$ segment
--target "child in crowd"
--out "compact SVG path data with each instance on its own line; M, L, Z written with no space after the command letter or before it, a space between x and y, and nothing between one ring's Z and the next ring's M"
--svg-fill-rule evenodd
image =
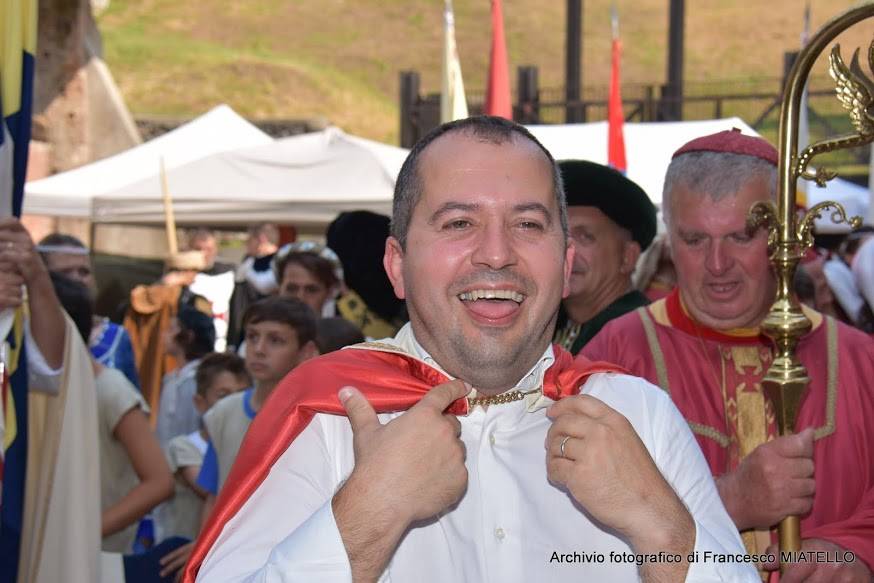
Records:
M319 354L315 344L316 320L314 312L304 303L296 299L275 297L258 301L249 307L243 319L247 347L245 361L246 367L254 383L252 388L224 399L203 417L210 442L197 483L214 497L227 477L245 434L252 420L274 388L294 367Z
M183 305L165 333L165 344L167 352L177 360L179 367L163 377L158 411L156 433L162 448L166 450L171 439L179 435L187 435L200 429L200 415L194 406L193 399L196 392L196 371L202 357L212 352L215 341L215 328L211 317L192 307Z
M154 507L172 495L173 489L172 477L158 443L150 429L147 416L148 408L139 392L120 371L106 367L92 360L98 404L98 440L100 449L102 549L109 552L123 553L131 550L139 520ZM86 344L91 331L93 310L91 294L86 286L59 274L52 273L51 277L59 300L74 322Z
M202 425L199 430L186 435L180 435L171 439L165 452L176 483L175 496L156 510L157 541L170 536L181 536L191 540L197 536L200 526L202 505L207 493L195 483L207 448L207 434ZM251 384L243 359L231 353L212 353L202 359L196 371L196 393L193 398L194 407L201 416L221 399L245 388Z
M243 316L244 338L246 345L245 366L254 383L251 388L231 395L219 401L204 416L203 421L209 440L196 485L208 493L202 511L203 520L209 515L218 492L228 476L249 425L274 388L290 371L303 362L318 355L315 342L316 328L316 315L310 307L301 301L293 298L269 297L250 305ZM162 578L174 573L186 563L194 544L186 544L161 558Z

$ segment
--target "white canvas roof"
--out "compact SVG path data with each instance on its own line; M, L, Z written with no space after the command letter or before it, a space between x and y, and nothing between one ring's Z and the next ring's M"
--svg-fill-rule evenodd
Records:
M176 130L133 149L93 164L26 185L25 212L90 218L98 222L163 224L164 218L158 159L163 155L177 221L184 224L243 224L260 221L284 222L299 225L326 225L341 211L362 209L389 215L396 177L408 150L349 135L336 128L273 141L224 105ZM673 152L692 138L736 127L749 134L757 133L739 117L719 120L624 124L629 177L640 185L655 203L660 204L664 174ZM601 163L607 162L607 123L528 126L557 159L579 158ZM825 189L809 186L808 201L833 200L844 203L850 213L865 215L870 204L868 190L837 178ZM817 222L819 231L834 230L827 217Z
M24 213L70 217L95 218L91 204L94 198L151 175L158 175L161 157L168 171L204 156L223 151L272 143L272 138L241 117L226 105L221 105L188 123L145 143L115 155L78 168L25 184Z
M256 221L286 222L301 225L326 225L344 210L367 210L390 215L395 180L408 150L349 135L333 127L322 131L277 140L265 145L214 154L167 171L167 179L177 221L202 224L241 223ZM159 223L164 221L160 177L156 174L96 197L94 201L94 216L101 221Z
M664 176L672 155L679 147L694 138L733 128L741 129L745 134L760 135L741 119L735 117L718 120L646 123L625 123L624 128L628 177L642 187L656 205L661 204ZM558 160L565 159L584 159L603 164L607 164L607 121L586 124L547 125L527 127ZM808 205L827 200L843 203L848 213L865 217L870 203L870 195L867 189L836 177L824 189L810 183L807 190ZM815 223L819 232L847 232L847 225L833 226L827 213Z

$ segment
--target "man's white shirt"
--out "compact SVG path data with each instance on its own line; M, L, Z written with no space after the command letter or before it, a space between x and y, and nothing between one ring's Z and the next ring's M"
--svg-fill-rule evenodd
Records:
M548 482L544 441L551 422L545 415L551 400L536 394L524 400L472 410L468 416L460 417L469 478L467 490L458 504L432 520L413 526L403 537L380 581L398 583L457 582L633 582L640 576L633 549L593 521L567 491ZM226 526L201 567L198 582L351 582L350 563L332 512L331 499L354 468L353 437L348 418L318 413L271 469L266 479ZM695 520L698 561L691 564L686 581L760 581L751 565L716 562L729 556L743 557L745 553L739 535L722 504L704 458L685 421L665 393L642 379L624 375L599 373L590 377L581 389L623 414L630 421L661 471L684 502ZM545 371L555 362L551 346L515 388L524 391L541 387ZM408 323L393 339L383 340L439 368L417 342ZM379 414L383 424L403 413Z

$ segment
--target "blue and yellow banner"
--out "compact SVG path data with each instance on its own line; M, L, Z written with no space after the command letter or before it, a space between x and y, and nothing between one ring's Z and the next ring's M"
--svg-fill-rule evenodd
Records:
M31 127L34 68L34 58L36 49L38 0L0 0L0 137L0 216L21 215ZM1 384L4 421L0 445L3 449L3 458L0 495L0 583L15 583L17 579L23 514L27 452L27 376L25 350L19 313L16 318L17 324L6 338L0 340L7 343L11 352L16 354L13 371L5 388Z
M0 208L0 216L11 214L19 216L21 211L30 137L33 93L34 59L36 49L38 0L3 0L0 4L0 106L5 127L0 134L0 186L6 192L0 192L0 199L4 204L4 208ZM9 161L2 153L11 153Z

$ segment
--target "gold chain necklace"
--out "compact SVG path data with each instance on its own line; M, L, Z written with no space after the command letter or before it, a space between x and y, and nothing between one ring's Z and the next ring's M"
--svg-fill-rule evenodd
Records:
M469 409L473 409L477 405L483 406L503 404L519 401L532 394L540 393L542 389L539 388L528 391L522 391L516 390L491 396L468 398Z

